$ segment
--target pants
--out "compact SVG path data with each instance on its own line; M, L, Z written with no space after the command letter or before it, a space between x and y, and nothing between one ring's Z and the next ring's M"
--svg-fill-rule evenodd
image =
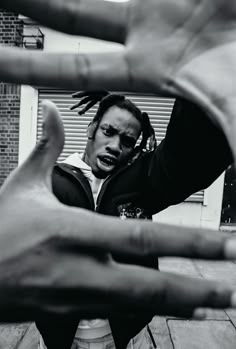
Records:
M116 349L115 344L113 338L111 334L99 338L89 339L76 338L75 336L71 349ZM135 337L131 339L127 347L127 349L155 349L156 347L152 340L149 332L147 326L139 332ZM46 347L43 342L42 337L40 339L39 349L46 349Z

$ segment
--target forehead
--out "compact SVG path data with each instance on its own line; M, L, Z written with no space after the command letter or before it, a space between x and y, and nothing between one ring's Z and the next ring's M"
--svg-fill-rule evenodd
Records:
M113 127L119 131L123 133L123 132L137 136L141 131L141 124L140 122L132 113L125 109L120 108L116 106L112 106L105 112L101 120L100 125L108 124Z

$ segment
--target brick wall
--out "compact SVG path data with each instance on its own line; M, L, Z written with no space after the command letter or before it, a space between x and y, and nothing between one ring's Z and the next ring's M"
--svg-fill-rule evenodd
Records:
M20 95L20 86L17 86L0 82L0 185L1 185L10 172L17 166L18 162L19 130ZM23 29L17 15L0 10L0 44L2 45L15 46L15 42L19 39L19 31Z

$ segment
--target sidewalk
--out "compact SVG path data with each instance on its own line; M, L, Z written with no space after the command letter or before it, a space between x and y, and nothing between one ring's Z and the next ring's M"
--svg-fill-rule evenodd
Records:
M158 349L236 349L236 310L227 310L223 311L209 310L207 318L203 321L185 320L171 318L163 318L155 317L152 323L152 329L154 332ZM165 259L160 261L160 269L170 272L175 272L185 274L191 276L198 276L208 279L216 280L236 286L236 264L233 262L217 262L185 260L177 258Z
M158 349L236 349L236 310L214 311L209 309L207 319L203 321L184 320L168 317L169 318L155 317L152 322L151 327ZM167 259L167 258L160 259L160 269L163 271L175 272L185 274L191 276L196 276L208 279L213 279L236 286L236 263L232 262L211 262L187 260L176 258ZM21 324L17 325L8 324L0 326L0 349L37 349L38 339L38 331L33 324Z

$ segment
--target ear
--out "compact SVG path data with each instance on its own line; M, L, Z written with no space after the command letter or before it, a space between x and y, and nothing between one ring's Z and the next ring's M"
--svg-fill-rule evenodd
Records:
M92 122L88 125L87 132L88 139L93 139L95 135L95 131L97 127L98 122L96 121L97 122Z

